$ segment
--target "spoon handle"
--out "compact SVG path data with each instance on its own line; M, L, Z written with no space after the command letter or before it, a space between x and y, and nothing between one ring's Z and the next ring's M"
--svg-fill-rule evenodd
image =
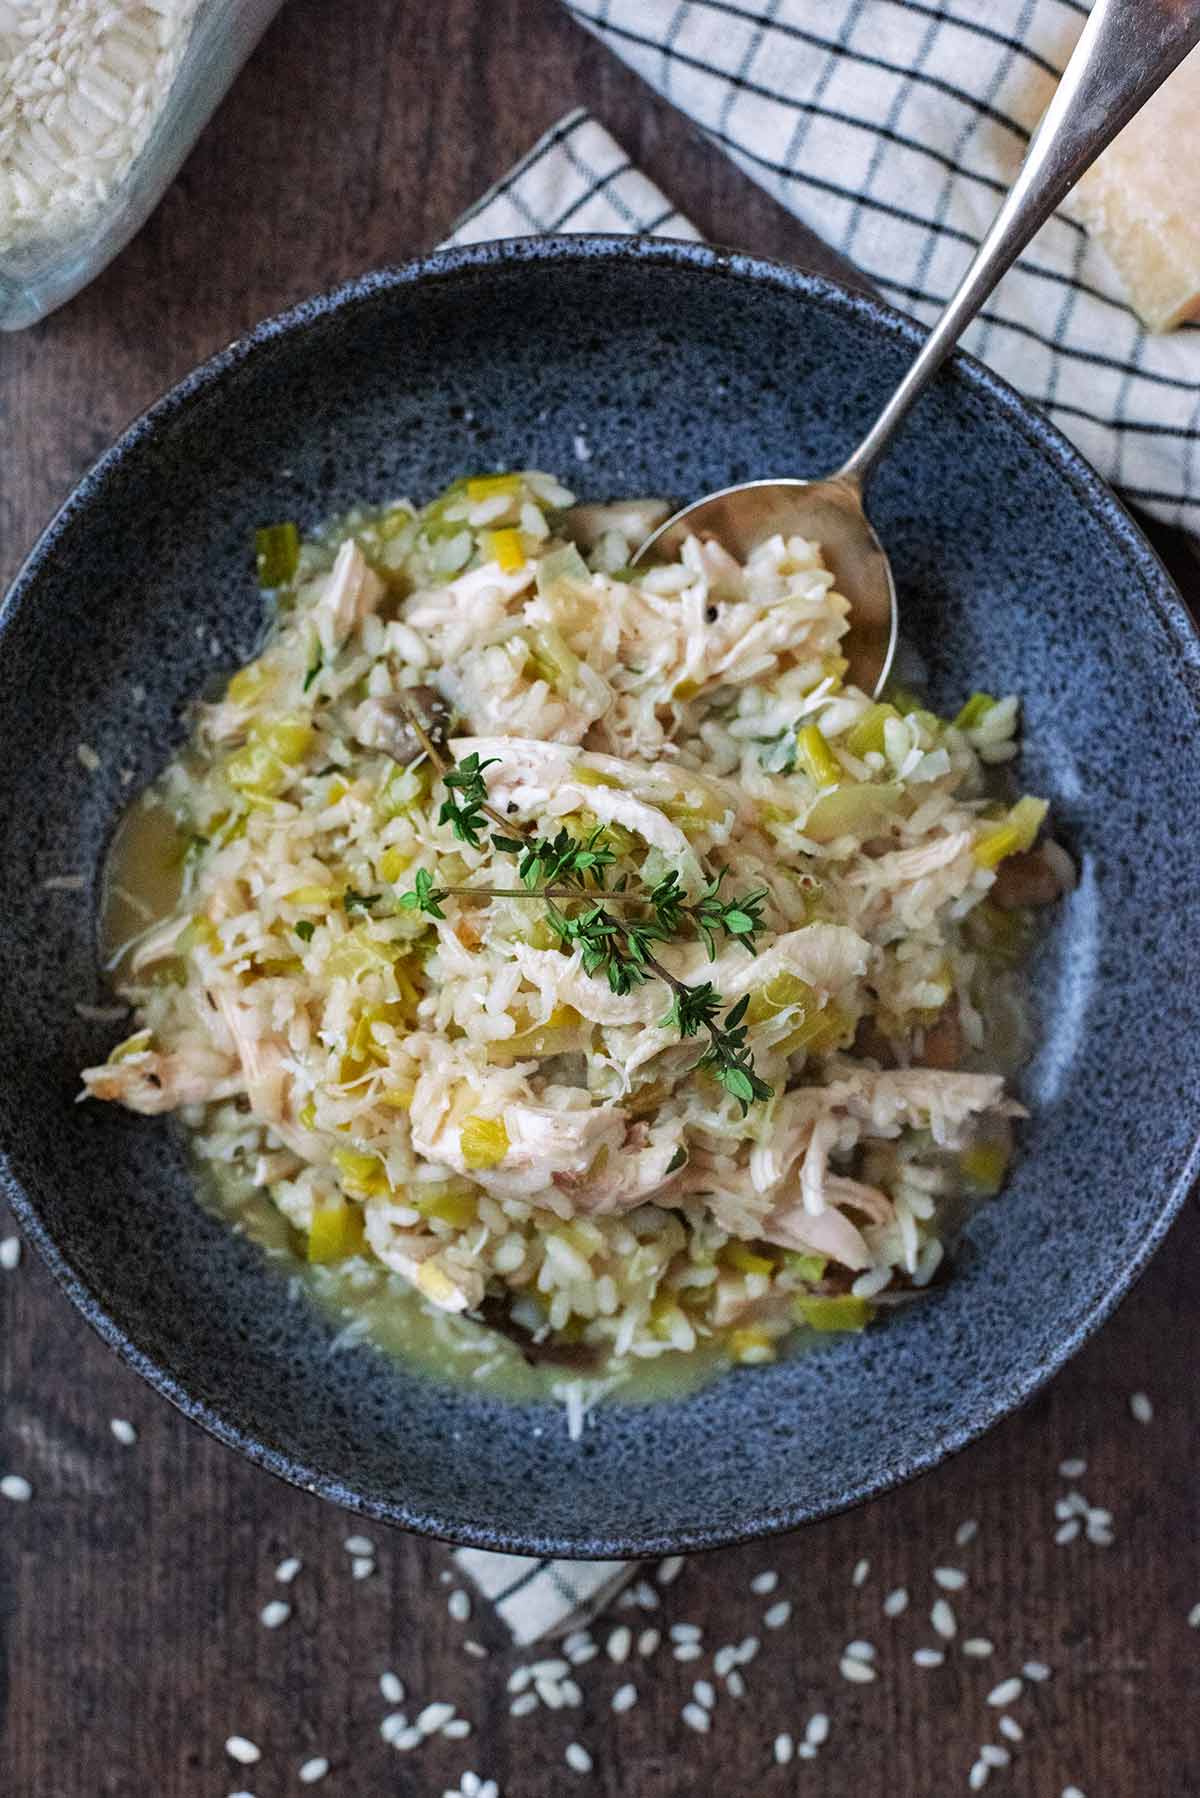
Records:
M1085 170L1200 39L1200 0L1097 0L1052 99L1034 135L1016 179L963 278L915 360L862 443L837 472L837 477L860 487L907 414L1005 272Z

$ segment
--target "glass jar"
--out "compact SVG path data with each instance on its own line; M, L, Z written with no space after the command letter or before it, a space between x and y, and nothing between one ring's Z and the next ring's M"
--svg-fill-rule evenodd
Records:
M0 330L31 326L77 293L123 248L152 212L282 0L152 0L152 4L113 4L113 0L0 0Z

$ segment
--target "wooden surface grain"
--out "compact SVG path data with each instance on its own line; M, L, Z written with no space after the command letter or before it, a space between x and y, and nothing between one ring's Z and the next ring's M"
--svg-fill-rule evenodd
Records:
M444 1548L377 1530L378 1571L355 1583L343 1545L351 1520L245 1465L182 1421L103 1349L30 1257L0 1279L1 1465L33 1480L31 1504L0 1504L0 1787L5 1798L284 1798L309 1755L332 1761L323 1790L350 1798L437 1798L469 1767L496 1778L507 1798L550 1798L577 1788L630 1798L677 1798L710 1788L757 1795L962 1793L980 1743L1002 1741L986 1692L1032 1656L1055 1672L1014 1707L1027 1735L987 1789L1017 1798L1056 1798L1071 1783L1092 1798L1169 1798L1200 1791L1200 1634L1186 1620L1200 1598L1200 1517L1194 1468L1200 1401L1195 1374L1200 1218L1194 1198L1150 1272L1116 1317L1031 1407L930 1477L859 1512L775 1543L697 1558L665 1593L655 1619L701 1624L708 1649L755 1632L765 1641L740 1701L721 1696L709 1735L691 1733L679 1714L704 1663L680 1664L665 1649L633 1670L639 1704L615 1718L608 1701L630 1674L601 1658L582 1670L583 1708L511 1719L503 1684L517 1660L490 1616L449 1620ZM0 578L7 580L57 502L130 417L187 369L265 314L366 267L421 251L570 104L587 103L708 236L812 266L831 266L828 253L568 21L552 0L291 0L148 227L86 294L41 327L0 342ZM398 1670L416 1704L444 1696L474 1722L472 1738L400 1756L380 1739L379 1672ZM991 1637L995 1655L922 1671L911 1652L929 1642L934 1565L962 1565L971 1583L954 1601L962 1635ZM1053 1544L1060 1459L1087 1457L1083 1491L1113 1513L1114 1545ZM817 1760L776 1767L770 1744L819 1709L831 1715L831 1738ZM287 1625L271 1632L256 1621L284 1554L302 1557ZM795 1610L786 1628L765 1631L749 1579L772 1566ZM852 1686L838 1676L839 1649L854 1637L878 1644L879 1680ZM235 1731L261 1745L260 1765L238 1770L222 1747ZM1200 580L1182 544L1157 539L1195 601ZM574 1738L596 1757L590 1780L566 1769L562 1750ZM898 1584L912 1592L908 1613L886 1622L879 1601ZM1127 1402L1136 1389L1154 1399L1154 1421L1136 1423ZM981 1526L974 1544L955 1549L955 1529L972 1516ZM135 1446L113 1439L111 1417L137 1424ZM489 1647L485 1662L463 1651L468 1635ZM871 1562L865 1584L850 1584L858 1559Z

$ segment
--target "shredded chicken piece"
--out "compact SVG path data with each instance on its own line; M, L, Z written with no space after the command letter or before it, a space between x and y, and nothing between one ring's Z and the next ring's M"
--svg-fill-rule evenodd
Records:
M335 654L342 642L362 620L376 609L385 591L383 583L370 567L356 542L348 537L339 549L325 589L313 612L313 617L323 649L329 655Z
M228 1057L218 1051L190 1041L171 1054L147 1050L123 1060L84 1069L82 1073L86 1097L119 1102L127 1108L146 1115L159 1115L187 1105L205 1104L236 1095L242 1090L242 1075Z

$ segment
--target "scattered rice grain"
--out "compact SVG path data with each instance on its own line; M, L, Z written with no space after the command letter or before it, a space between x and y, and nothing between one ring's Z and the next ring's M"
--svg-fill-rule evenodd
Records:
M1075 1480L1080 1478L1087 1472L1087 1460L1081 1457L1073 1457L1060 1462L1058 1469L1059 1475L1066 1480Z
M468 1719L455 1717L443 1726L440 1733L445 1739L458 1740L464 1739L472 1733L472 1725Z
M707 1733L711 1725L711 1719L708 1711L698 1704L691 1702L683 1707L681 1714L683 1721L692 1729L700 1733Z
M514 1699L509 1708L510 1715L517 1717L527 1715L538 1708L538 1699L535 1692L525 1692Z
M973 1765L968 1776L968 1786L971 1791L980 1791L989 1779L990 1770L987 1764L981 1760L977 1760Z
M680 1662L689 1662L702 1657L703 1650L700 1644L695 1642L685 1642L676 1645L673 1649L673 1657Z
M33 1495L33 1488L29 1480L18 1474L7 1474L0 1478L0 1496L17 1503L29 1502Z
M1013 1718L1007 1714L1000 1717L998 1721L998 1730L1010 1740L1017 1742L1023 1741L1025 1733L1021 1725Z
M462 1622L469 1620L472 1610L471 1601L467 1593L461 1589L456 1589L450 1593L447 1603L447 1609L452 1620Z
M302 1569L303 1562L297 1557L288 1557L278 1563L274 1576L279 1583L290 1584L296 1577Z
M627 1625L620 1625L610 1633L606 1643L606 1651L610 1660L617 1664L622 1664L628 1657L632 1643L632 1631Z
M1153 1420L1154 1412L1152 1402L1146 1392L1138 1391L1132 1394L1129 1401L1130 1412L1135 1420L1143 1424L1148 1424Z
M631 1682L627 1682L614 1692L611 1702L611 1707L613 1711L619 1714L629 1710L637 1703L639 1694L636 1686Z
M1020 1697L1023 1690L1023 1680L1017 1676L1013 1676L996 1685L987 1695L987 1703L998 1708L1014 1703Z
M673 1556L663 1560L657 1568L656 1577L660 1586L668 1586L676 1580L683 1569L685 1562L685 1558L681 1556Z
M424 1707L415 1720L415 1727L424 1736L431 1735L441 1730L455 1715L455 1705L442 1701L434 1701Z
M867 1662L847 1656L843 1656L839 1663L839 1670L843 1678L852 1683L871 1683L877 1678L876 1670Z
M967 1585L967 1574L960 1569L949 1567L939 1567L934 1569L933 1577L936 1584L946 1591L960 1591Z
M356 1534L345 1538L343 1546L347 1554L358 1557L373 1556L375 1552L375 1546L372 1540L364 1535Z
M957 1529L954 1538L956 1546L961 1548L967 1546L978 1536L979 1526L977 1519L972 1518L964 1521Z
M793 1759L795 1748L793 1737L787 1733L781 1733L775 1739L773 1747L774 1759L781 1766L789 1764Z
M923 1668L934 1668L942 1666L945 1660L944 1652L935 1648L923 1647L914 1651L913 1657L914 1664Z
M593 1767L593 1760L591 1755L583 1745L577 1742L571 1742L563 1753L566 1764L573 1770L582 1773L590 1772Z
M852 1585L856 1588L860 1588L866 1581L870 1572L870 1563L868 1559L862 1558L856 1563L852 1573Z
M713 1685L708 1680L699 1680L694 1683L692 1690L695 1701L704 1708L711 1711L715 1707L716 1697Z
M931 1609L930 1620L935 1632L945 1640L952 1640L957 1635L957 1620L952 1607L946 1599L938 1599Z
M895 1588L885 1596L882 1607L884 1614L890 1618L899 1617L908 1607L910 1597L906 1588Z
M763 1620L764 1626L772 1630L782 1628L790 1619L792 1612L792 1606L789 1600L781 1600L769 1608L764 1615Z
M308 1784L316 1783L325 1777L330 1769L330 1761L324 1757L314 1757L301 1765L298 1771L298 1777L301 1783Z
M746 1683L740 1671L735 1667L728 1675L725 1681L726 1689L729 1695L736 1699L744 1698L746 1691Z
M117 1442L124 1446L133 1446L137 1440L137 1432L135 1426L127 1420L122 1418L112 1418L110 1422L110 1431Z
M678 1643L695 1643L700 1641L702 1632L699 1626L689 1623L678 1623L670 1626L668 1633L672 1641Z
M1025 1678L1036 1683L1044 1682L1052 1677L1052 1670L1050 1666L1039 1661L1031 1660L1023 1665L1022 1672Z
M259 1614L261 1624L266 1628L273 1630L282 1626L290 1618L292 1609L291 1605L281 1600L272 1600L263 1606Z
M18 1267L21 1257L21 1239L15 1235L11 1235L0 1241L0 1269L7 1271L13 1271Z
M1072 1518L1061 1524L1055 1532L1054 1540L1057 1545L1067 1545L1078 1537L1080 1533L1080 1524L1077 1518Z
M974 1658L988 1658L994 1653L994 1644L990 1639L973 1637L965 1640L962 1644L962 1650L965 1655Z
M779 1581L778 1573L772 1569L760 1573L751 1580L749 1589L755 1596L766 1596L770 1594L777 1588Z
M261 1752L255 1743L240 1735L231 1735L224 1744L226 1755L241 1765L253 1765L261 1759Z
M648 1628L639 1635L637 1642L637 1648L640 1656L647 1657L653 1654L661 1644L661 1632L654 1628Z

